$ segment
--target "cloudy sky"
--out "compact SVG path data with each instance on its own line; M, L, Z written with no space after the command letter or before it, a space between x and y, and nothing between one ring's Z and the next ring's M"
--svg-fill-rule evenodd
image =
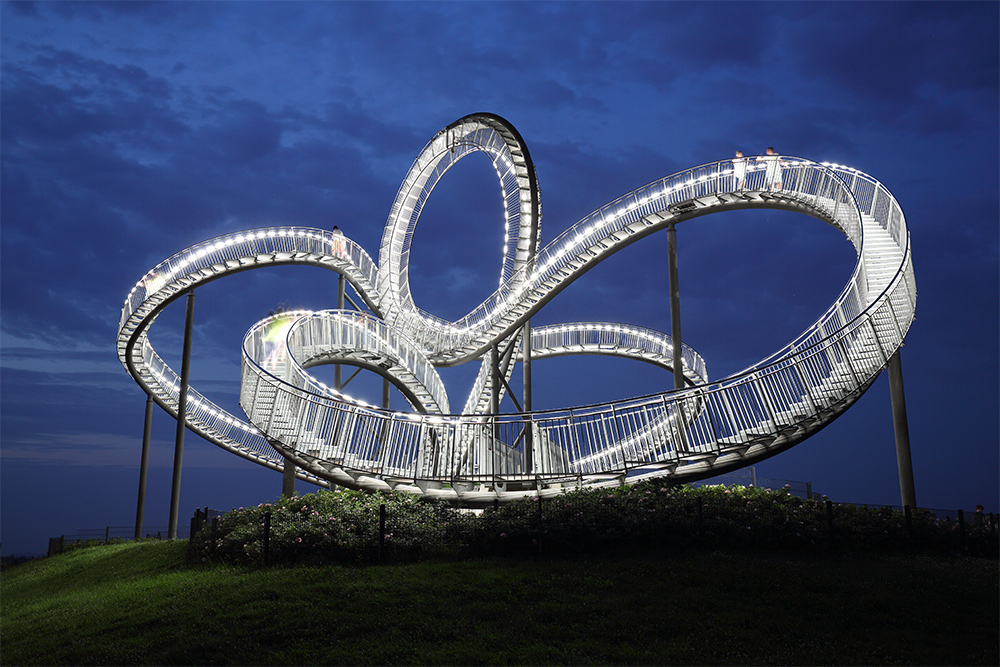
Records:
M902 355L918 505L935 508L998 509L998 358L999 6L992 2L805 3L623 2L525 3L3 2L0 92L0 335L0 503L3 553L44 552L49 536L134 523L145 396L116 359L115 338L121 306L131 286L158 262L197 242L231 231L277 225L338 226L376 257L389 206L411 161L435 132L464 115L485 110L505 117L520 131L532 154L543 194L543 243L594 209L641 185L686 168L774 146L779 153L853 166L881 180L901 202L910 228L918 289L917 316ZM855 253L840 233L810 217L778 212L730 213L696 219L678 228L683 340L702 354L714 379L743 368L792 340L832 303L850 276ZM418 305L443 317L460 317L496 287L502 240L501 199L489 162L474 155L449 172L429 201L413 243L411 282ZM246 330L275 306L329 308L335 305L336 274L288 267L245 273L202 287L196 300L192 385L225 407L238 411L239 344ZM757 466L758 477L805 481L837 501L885 504L900 503L887 379L881 378L858 404L817 436ZM656 234L612 257L557 297L532 322L617 321L670 331L664 235ZM643 394L672 386L672 377L648 365L581 357L540 362L534 370L536 407L563 407ZM200 505L225 509L276 498L281 477L187 434L182 482L181 518ZM174 421L156 409L145 525L164 526L168 516ZM150 334L160 354L179 369L183 302L165 311ZM454 405L463 403L474 368L443 371Z

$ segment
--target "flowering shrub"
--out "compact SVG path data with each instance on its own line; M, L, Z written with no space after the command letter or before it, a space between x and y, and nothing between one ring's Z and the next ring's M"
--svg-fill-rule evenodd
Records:
M359 492L321 490L313 494L291 496L272 503L234 510L222 517L215 528L206 527L192 537L192 553L201 560L215 559L238 563L256 563L263 559L266 515L270 514L270 534L268 542L268 559L271 563L320 561L327 562L357 562L375 559L378 554L379 532L379 505L386 505L384 542L385 556L397 559L413 559L437 554L445 549L453 533L460 531L463 518L459 511L446 504L425 502L406 494L370 494Z
M425 558L553 552L585 552L614 549L671 549L695 544L715 548L822 550L827 549L970 549L985 555L996 555L997 530L968 524L963 538L956 522L939 521L926 511L913 512L908 524L904 513L892 508L870 508L797 498L788 487L775 491L749 486L668 486L661 482L649 481L611 488L568 491L553 498L519 500L475 513L440 502L426 502L408 494L323 491L231 511L213 527L205 527L190 539L194 558L246 564L263 562L265 527L269 513L268 563L405 561ZM385 528L379 549L379 506L385 505Z

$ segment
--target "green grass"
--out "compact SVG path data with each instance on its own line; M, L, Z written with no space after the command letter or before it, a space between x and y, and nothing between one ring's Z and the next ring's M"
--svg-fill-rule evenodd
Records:
M821 555L678 551L662 556L499 559L363 567L341 566L253 568L187 565L186 542L143 542L86 548L6 569L0 583L0 657L3 665L66 664L763 664L815 664L998 665L998 575L996 561L969 557L855 554Z

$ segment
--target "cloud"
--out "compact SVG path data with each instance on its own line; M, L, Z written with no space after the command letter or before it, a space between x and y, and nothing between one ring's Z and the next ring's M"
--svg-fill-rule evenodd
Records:
M701 164L773 145L782 153L855 165L886 183L903 206L910 227L919 289L918 316L905 351L914 440L954 439L948 459L979 460L975 442L991 442L980 419L997 401L998 206L998 6L993 3L38 3L0 3L3 55L0 74L0 274L3 449L23 458L49 448L66 462L76 442L110 464L140 428L143 397L116 358L114 342L122 301L136 280L173 253L222 233L265 226L338 226L377 258L385 221L400 182L421 148L445 125L471 112L492 111L512 121L528 144L543 191L543 244L599 206L658 178ZM684 337L705 355L713 376L744 366L788 341L826 308L846 281L853 251L836 233L805 216L724 214L686 223L679 231ZM417 303L435 314L461 317L497 287L502 231L499 188L488 160L477 155L459 163L431 195L413 242L411 283ZM244 273L198 288L195 335L196 387L235 412L241 335L275 305L333 308L338 277L328 271L284 267ZM669 330L663 236L653 235L595 268L544 308L537 323L609 319ZM536 404L564 405L599 398L578 390L608 369L601 399L627 395L646 381L628 367L555 361L555 381L539 379ZM863 416L830 427L826 448L849 440L848 457L877 445L883 433L867 423L878 410L859 404ZM158 351L178 368L184 305L168 306L150 333ZM856 460L837 469L811 449L793 464L803 471L818 460L831 484L852 484ZM963 389L941 398L941 340L962 349L952 357ZM460 398L471 380L455 368ZM923 454L938 468L936 443Z
M138 460L136 438L119 434L95 432L83 433L51 433L40 431L32 437L5 444L2 450L2 457L5 463L25 463L70 466L135 467ZM156 464L163 466L170 464L168 458L165 462L158 460Z
M907 118L916 110L919 115L939 113L939 107L949 107L954 96L996 89L1000 68L996 55L998 46L996 28L999 18L997 5L990 3L884 3L860 5L833 3L816 7L796 7L790 13L785 32L775 38L787 43L788 51L799 56L792 61L801 74L814 76L848 94L861 110L887 118ZM816 30L817 25L830 26L825 30Z

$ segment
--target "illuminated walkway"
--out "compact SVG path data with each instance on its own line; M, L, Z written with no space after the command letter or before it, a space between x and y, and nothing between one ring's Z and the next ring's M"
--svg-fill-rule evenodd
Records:
M462 118L437 134L414 161L394 201L381 244L378 265L358 244L336 232L306 228L269 228L232 233L188 248L157 265L135 286L124 303L118 335L118 354L130 374L166 411L178 416L180 377L152 349L146 332L162 308L201 284L241 271L283 264L313 265L340 273L371 311L339 310L282 314L254 325L244 338L241 400L247 419L228 414L191 387L184 418L189 428L223 448L266 466L282 470L286 457L297 465L299 478L365 489L392 489L477 504L531 495L550 495L575 486L630 483L653 475L691 481L742 467L801 442L840 415L864 393L900 348L914 316L916 293L907 231L900 205L876 179L846 167L783 157L782 190L767 187L763 165L749 157L746 183L737 191L732 159L703 165L641 187L583 218L544 247L539 247L541 208L533 165L521 137L505 120L487 113ZM857 251L857 262L840 296L805 332L761 362L730 377L709 381L702 357L683 345L676 355L670 335L630 325L593 322L530 327L531 316L588 269L629 244L703 215L750 207L801 212L841 229ZM416 307L407 281L410 242L429 192L450 167L476 150L487 153L496 169L505 205L506 239L497 291L464 318L450 323ZM502 396L518 401L508 384L517 363L565 354L605 354L640 359L672 370L682 362L662 394L601 405L541 412L498 413ZM324 362L358 366L381 374L409 399L414 411L402 414L366 404L315 380L307 369ZM475 385L462 408L453 407L435 368L476 360L483 363ZM282 327L280 342L267 334Z

